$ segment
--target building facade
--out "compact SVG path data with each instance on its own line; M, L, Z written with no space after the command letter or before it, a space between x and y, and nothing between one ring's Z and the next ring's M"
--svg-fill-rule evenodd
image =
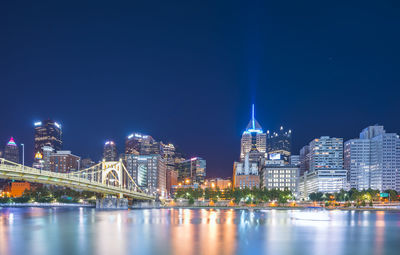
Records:
M291 152L291 143L292 131L290 130L285 131L283 127L281 126L278 132L272 132L274 133L267 132L267 152L270 154L280 154L282 159L286 162L284 163L289 163Z
M333 193L338 192L343 189L344 190L348 190L347 177L347 170L341 169L342 170L337 170L331 169L333 170L320 170L311 172L307 172L302 176L300 177L299 184L299 193L300 197L304 199L308 199L310 193L320 192L325 193Z
M165 160L159 155L142 155L126 154L126 166L127 170L135 182L141 189L154 194L158 194L163 197L167 197L166 176L166 167Z
M107 141L104 146L103 153L103 159L106 161L116 161L118 160L118 156L117 149L116 145L114 141Z
M310 172L319 170L338 169L343 169L343 138L332 138L328 136L322 136L322 137L315 139L309 143L310 155Z
M133 133L126 138L125 143L125 154L144 155L160 154L160 143L154 140L151 136L139 133Z
M195 183L200 185L204 183L206 176L206 160L200 157L195 157L188 159L176 164L176 169L178 172L178 182L184 183L186 184L195 184ZM189 183L188 182L189 179Z
M60 173L67 173L77 171L80 169L80 157L72 154L71 151L57 151L57 152L50 155L50 171Z
M299 166L300 168L300 156L298 155L291 155L289 159L289 164L293 166Z
M282 160L269 160L264 162L265 163L261 171L261 187L268 189L278 189L282 191L286 189L290 190L294 194L296 194L298 190L298 186L299 168L296 166L288 165Z
M226 179L220 178L215 178L211 179L206 179L204 183L204 184L200 187L204 189L206 188L215 189L219 188L217 189L223 190L232 188L232 181L230 178Z
M247 153L244 160L241 162L234 162L233 185L234 187L241 188L252 188L254 187L259 188L260 186L259 165L259 162L251 162L249 158L249 153Z
M7 160L12 162L19 163L19 150L18 146L15 142L12 136L9 141L6 145L4 151L4 158Z
M345 143L344 157L345 159L345 168L350 172L348 177L351 187L361 190L370 188L382 191L390 189L400 191L400 142L399 135L392 133L386 133L383 126L376 125L374 126L370 126L362 130L358 139L351 139Z
M34 153L43 153L43 146L48 146L52 147L55 151L62 150L62 131L61 126L59 123L52 120L46 120L44 121L39 121L34 123L35 128L34 145Z
M304 175L304 173L309 171L310 169L310 149L309 145L306 145L301 148L299 156L300 166L300 171L299 175L302 176Z

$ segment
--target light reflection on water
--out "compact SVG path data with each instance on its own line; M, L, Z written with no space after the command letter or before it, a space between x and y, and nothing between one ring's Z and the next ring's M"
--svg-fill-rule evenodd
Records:
M1 208L0 213L0 254L169 254L273 254L397 254L400 247L400 213L385 212L353 211L310 211L262 210L261 211L205 209L154 209L142 210L98 211L94 209L66 209L54 208L50 209L34 208Z

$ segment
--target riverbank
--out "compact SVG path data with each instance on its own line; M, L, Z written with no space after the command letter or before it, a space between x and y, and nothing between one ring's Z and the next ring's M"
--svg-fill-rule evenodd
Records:
M255 206L156 206L136 207L132 206L128 208L131 209L188 209L204 209L227 210L231 209L236 210L251 210L249 211L256 210L309 210L313 209L322 210L327 210L358 211L385 211L400 212L400 206L396 207L391 206L383 207L364 207L360 208L352 207L325 207L303 206L275 206L271 207Z
M69 203L0 203L0 208L27 207L40 207L44 208L61 207L69 207L76 208L80 207L95 208L95 205L89 204Z

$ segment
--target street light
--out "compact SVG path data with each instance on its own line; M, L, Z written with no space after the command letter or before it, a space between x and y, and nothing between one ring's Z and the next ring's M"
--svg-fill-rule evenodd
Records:
M23 171L24 169L24 144L21 144L22 148L22 159Z

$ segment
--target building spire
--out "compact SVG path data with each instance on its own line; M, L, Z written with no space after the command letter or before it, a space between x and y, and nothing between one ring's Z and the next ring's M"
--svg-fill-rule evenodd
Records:
M252 128L255 129L255 109L254 111L255 108L253 103L252 106Z

